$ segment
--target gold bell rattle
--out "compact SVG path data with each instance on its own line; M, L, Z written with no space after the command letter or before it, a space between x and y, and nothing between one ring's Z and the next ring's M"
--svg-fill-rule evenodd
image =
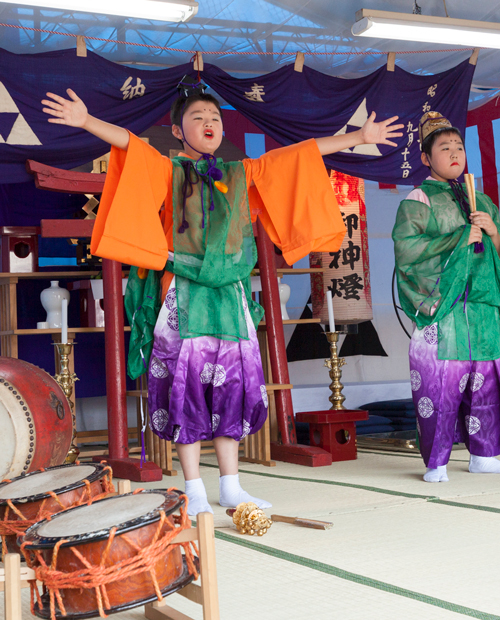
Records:
M236 509L230 509L226 510L226 514L232 517L237 529L241 534L245 534L262 536L266 533L273 523L257 505L251 501L247 503L241 503L237 505Z

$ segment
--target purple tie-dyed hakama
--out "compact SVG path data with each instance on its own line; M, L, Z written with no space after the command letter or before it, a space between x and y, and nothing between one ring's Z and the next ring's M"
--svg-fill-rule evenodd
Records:
M411 341L409 349L411 385L416 412L421 454L426 466L434 469L448 462L454 442L465 442L470 454L489 457L500 455L500 360L488 361L475 361L443 360L438 359L438 325L433 324L421 330L415 329Z
M187 444L220 436L230 437L238 441L247 435L257 432L266 421L268 401L256 332L248 310L243 289L240 285L248 330L249 340L229 341L208 336L186 339L180 339L174 277L155 326L154 344L149 367L148 401L151 427L156 434L165 439L180 443Z

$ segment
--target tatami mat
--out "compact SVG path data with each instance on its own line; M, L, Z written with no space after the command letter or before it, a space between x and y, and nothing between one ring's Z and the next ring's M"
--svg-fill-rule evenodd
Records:
M222 620L281 620L332 619L353 620L448 619L466 617L500 620L500 598L497 538L500 527L500 475L471 475L467 470L468 454L463 450L454 451L449 466L450 483L428 484L422 481L423 465L418 455L360 450L356 461L336 463L330 467L310 468L281 463L271 469L242 462L240 472L241 484L249 493L273 501L273 508L266 513L315 518L334 522L331 530L313 530L276 522L262 538L239 535L218 503L218 473L214 456L203 457L202 474L215 515L217 566ZM168 603L198 620L202 619L201 608L175 594ZM179 476L140 486L152 488L184 485L180 470ZM142 608L114 615L117 620L138 620L144 617ZM26 619L31 618L26 589L23 595Z

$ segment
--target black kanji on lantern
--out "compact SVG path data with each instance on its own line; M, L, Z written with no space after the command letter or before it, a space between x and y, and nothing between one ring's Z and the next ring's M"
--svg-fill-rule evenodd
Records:
M334 268L338 270L339 266L338 262L340 257L341 252L340 250L336 252L329 252L330 256L332 257L332 261L330 262L329 267L330 269Z
M363 290L364 286L362 283L362 279L357 273L353 273L344 277L342 282L340 280L338 285L340 290L344 292L343 296L345 300L354 299L359 301L360 298L357 292Z
M354 264L360 260L360 246L356 245L350 240L349 241L347 247L342 250L342 258L343 256L342 265L350 265L351 269L354 270Z
M353 234L353 230L358 230L358 224L359 218L357 214L353 213L343 218L347 229L347 232L349 239L352 239Z
M339 296L337 297L342 297L342 292L338 289L340 288L339 283L341 284L343 278L335 279L336 278L332 279L331 278L332 286L328 286L328 288L332 293L332 297Z

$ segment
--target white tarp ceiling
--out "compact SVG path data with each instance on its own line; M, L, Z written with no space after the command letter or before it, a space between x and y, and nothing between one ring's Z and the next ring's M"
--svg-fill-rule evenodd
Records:
M419 52L398 55L395 62L403 69L416 73L438 73L456 65L470 55L470 51L447 52L448 46L352 37L351 30L357 9L368 8L406 13L412 13L415 0L199 0L199 13L187 24L173 24L108 16L36 8L0 3L0 23L27 28L22 29L0 26L0 47L15 53L36 53L75 47L75 40L56 33L65 33L166 47L184 51L161 50L87 39L87 48L112 61L128 64L140 64L145 68L164 68L190 61L190 50L215 53L205 56L205 61L213 63L237 77L271 72L282 64L292 62L297 51L319 54L306 56L305 62L310 67L327 74L350 78L367 74L384 64L386 52ZM474 108L500 93L500 50L481 50L469 105ZM446 0L446 7L450 17L500 23L500 2L492 0ZM444 0L418 0L423 14L445 16Z

